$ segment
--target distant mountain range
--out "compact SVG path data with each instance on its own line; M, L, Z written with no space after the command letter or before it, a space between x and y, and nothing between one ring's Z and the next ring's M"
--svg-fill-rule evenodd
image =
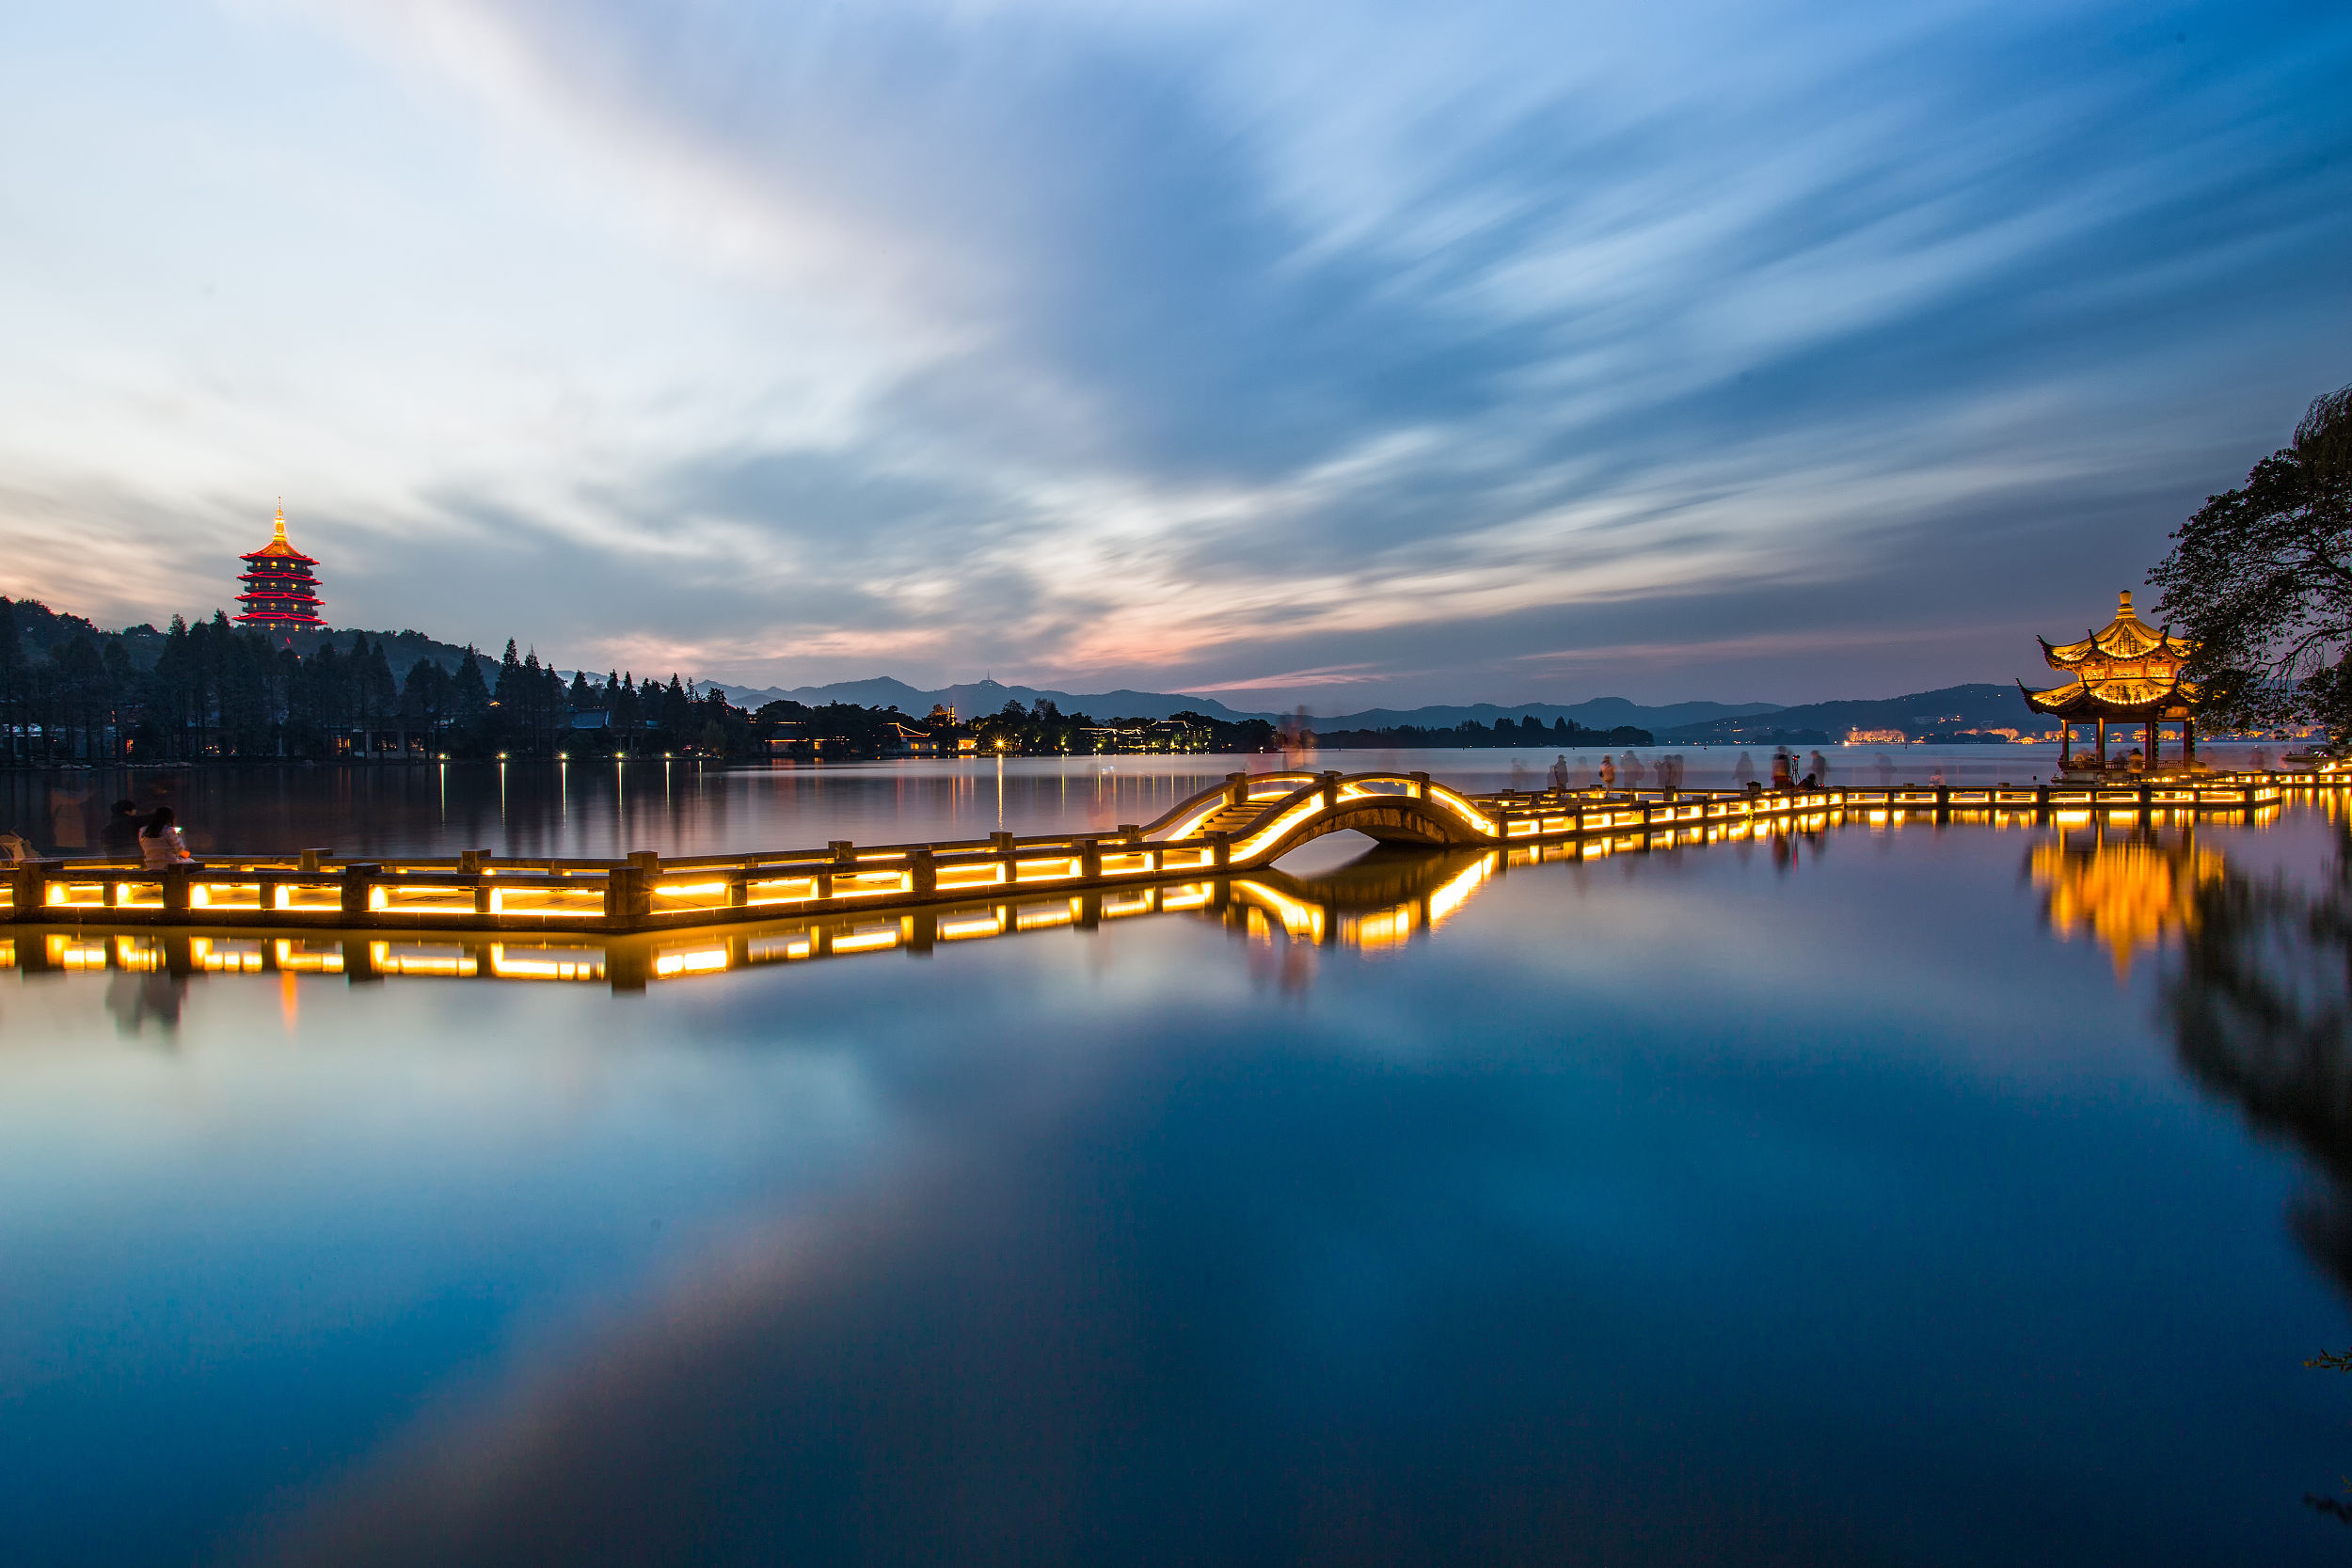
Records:
M1229 721L1256 718L1279 721L1288 715L1278 711L1233 709L1211 697L1121 690L1086 694L1007 685L989 680L926 691L887 676L793 689L756 689L712 682L736 705L754 709L770 701L789 700L814 706L838 701L871 707L896 707L917 718L938 704L952 706L965 720L998 711L1010 700L1029 706L1043 698L1064 712L1084 713L1103 721L1114 718L1164 719L1184 710ZM1340 715L1315 715L1311 722L1321 729L1448 728L1470 720L1489 724L1498 718L1554 720L1565 717L1571 723L1605 730L1628 724L1653 731L1776 712L1775 705L1694 702L1647 707L1622 698L1599 698L1578 704L1433 705L1406 710L1378 708Z
M1836 701L1772 709L1755 715L1726 716L1682 725L1660 736L1660 739L1770 743L1806 731L1841 740L1850 730L1900 730L1912 735L1931 731L1988 730L2000 727L2044 729L2051 721L2031 712L2014 685L1969 684L1889 699Z

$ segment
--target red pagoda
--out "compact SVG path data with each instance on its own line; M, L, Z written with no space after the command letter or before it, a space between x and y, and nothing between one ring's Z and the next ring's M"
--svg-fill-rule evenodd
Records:
M274 538L266 546L241 558L246 563L239 600L244 610L234 620L239 624L276 628L320 627L326 624L316 612L320 602L313 569L318 562L295 550L288 541L281 503L277 512Z

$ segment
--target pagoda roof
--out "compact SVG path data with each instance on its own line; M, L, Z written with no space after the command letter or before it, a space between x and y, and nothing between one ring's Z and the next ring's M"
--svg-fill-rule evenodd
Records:
M2074 721L2100 719L2129 721L2188 717L2201 694L2193 682L2132 676L2113 679L2077 678L2060 687L2039 692L2018 686L2029 708Z
M2184 661L2193 655L2196 644L2171 635L2167 628L2153 627L2138 618L2133 607L2130 590L2120 592L2118 615L2103 628L2090 633L2084 641L2057 646L2038 638L2051 669L2067 672L2110 660L2138 660L2157 653Z
M287 537L282 504L277 511L273 539L260 549L242 556L243 561L284 560L292 563L316 565L316 561L300 553L292 546Z

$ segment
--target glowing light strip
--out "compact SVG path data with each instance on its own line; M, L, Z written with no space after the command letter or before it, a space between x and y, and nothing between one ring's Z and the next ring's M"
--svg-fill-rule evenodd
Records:
M831 948L835 954L871 951L895 947L899 942L900 933L897 926L885 929L837 936L832 942Z
M1432 783L1423 798L1448 807L1486 836L1499 836L1494 823L1475 808L1468 799L1444 786Z
M1433 928L1457 910L1491 872L1495 860L1493 853L1485 855L1431 895L1429 899L1430 922Z
M591 950L521 949L536 957L516 957L502 944L493 944L489 948L491 974L502 978L585 981L600 980L605 974L604 954ZM570 952L575 956L561 958L554 956L557 951Z
M944 941L968 940L993 937L1002 934L1006 927L1002 910L993 910L983 913L944 918L937 924L937 936Z
M1310 796L1279 816L1270 823L1231 847L1230 860L1240 862L1254 858L1267 844L1277 841L1293 828L1311 818L1324 808L1320 796Z
M1238 887L1272 909L1291 936L1308 938L1319 943L1324 931L1325 912L1319 908L1295 900L1263 884L1250 880L1238 883Z

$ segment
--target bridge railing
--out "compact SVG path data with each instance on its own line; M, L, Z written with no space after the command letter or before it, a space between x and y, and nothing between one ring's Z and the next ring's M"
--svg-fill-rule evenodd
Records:
M861 847L842 840L819 849L670 857L642 851L624 860L494 856L471 850L454 858L336 857L324 850L263 857L216 857L158 871L129 861L78 857L0 865L0 909L10 921L254 919L272 924L596 924L621 929L749 917L755 911L940 899L984 892L1112 884L1242 868L1279 853L1286 837L1318 815L1356 802L1410 798L1454 816L1482 842L1495 843L1717 827L1803 813L2027 813L2063 820L2076 813L2249 810L2280 801L2289 788L2344 788L2348 775L2233 775L2137 784L1836 787L1805 791L1724 790L1539 791L1469 797L1417 774L1292 774L1261 776L1285 787L1260 791L1234 782L1177 807L1163 822L1235 795L1254 812L1237 833L1161 839L1134 825L1108 833L1009 834L930 844Z

